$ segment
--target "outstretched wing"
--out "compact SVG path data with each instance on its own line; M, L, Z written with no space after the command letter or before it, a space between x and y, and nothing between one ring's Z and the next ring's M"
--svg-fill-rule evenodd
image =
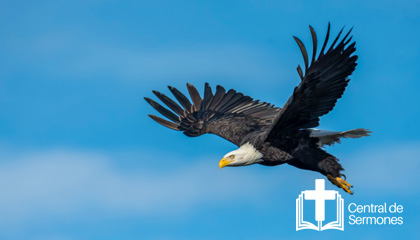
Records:
M186 84L193 103L188 100L188 98L175 88L168 86L169 89L182 107L168 97L161 93L156 91L152 92L173 111L170 111L151 99L145 98L148 103L160 113L172 121L169 121L153 115L148 115L154 120L162 125L175 130L183 131L185 135L192 137L199 136L206 133L212 133L224 138L233 143L239 146L246 135L253 132L262 130L270 126L274 116L281 110L268 103L255 101L250 97L237 92L232 89L226 93L225 89L221 86L217 86L214 96L208 83L206 82L204 92L204 99L202 99L197 90L192 84Z
M319 125L319 118L331 111L334 107L337 101L342 95L349 81L349 77L355 69L356 65L357 55L352 55L355 51L355 42L349 44L352 38L350 35L351 29L340 42L336 45L343 30L343 28L325 54L324 52L330 35L330 24L328 24L328 29L327 34L318 58L316 58L317 50L317 37L314 29L310 26L313 43L313 48L312 59L308 67L308 55L304 44L296 37L294 37L303 55L305 66L305 76L300 66L298 66L297 70L301 79L300 83L294 90L293 94L278 114L275 121L266 134L267 139L278 139L290 132L305 128L311 128Z

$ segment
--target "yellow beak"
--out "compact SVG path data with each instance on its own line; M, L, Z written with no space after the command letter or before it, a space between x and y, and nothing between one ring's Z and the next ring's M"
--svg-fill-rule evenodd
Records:
M219 165L220 169L221 169L226 166L230 164L233 160L226 160L224 157L219 163Z

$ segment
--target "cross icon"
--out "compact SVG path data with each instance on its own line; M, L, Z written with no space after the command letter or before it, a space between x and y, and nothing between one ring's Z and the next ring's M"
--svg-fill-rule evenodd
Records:
M325 200L335 200L335 192L337 191L329 190L325 191L325 180L323 179L316 179L315 186L315 190L308 190L304 191L304 196L305 200L315 200L315 220L318 221L324 221L325 219Z

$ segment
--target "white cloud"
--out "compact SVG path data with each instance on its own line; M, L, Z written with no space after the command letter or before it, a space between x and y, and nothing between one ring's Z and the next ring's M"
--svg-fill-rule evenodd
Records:
M229 201L255 202L268 185L258 180L257 175L244 171L230 171L229 174L220 171L214 161L206 161L210 164L185 165L169 171L140 167L136 170L125 170L111 163L118 160L102 154L61 150L34 152L16 155L3 154L3 160L0 164L0 188L2 192L0 200L0 226L12 222L19 223L50 216L61 218L67 218L97 211L106 214L167 215L181 213L199 206L201 204L215 204ZM239 181L244 187L234 187Z
M81 151L59 150L25 152L21 154L0 152L0 187L1 191L0 204L0 229L6 229L36 222L40 220L69 220L80 219L93 214L119 216L117 215L156 216L184 216L200 208L239 202L243 205L259 207L261 202L268 202L272 199L281 199L278 194L294 192L298 193L304 186L312 186L314 177L322 177L317 173L312 173L286 166L276 168L254 167L227 169L220 172L214 158L200 161L196 164L189 162L169 168L160 168L156 165L136 164L131 170L114 164L123 160L124 154L109 154ZM348 173L350 183L354 184L357 196L363 198L374 194L378 196L384 194L390 197L417 194L415 177L420 166L417 157L420 151L413 145L396 146L391 150L384 151L387 147L372 148L365 151L356 152L345 159L357 159L357 164L344 164ZM137 153L140 162L152 159L166 159L165 153L155 153L152 157L145 151ZM290 201L290 196L283 200ZM295 189L298 185L301 189Z

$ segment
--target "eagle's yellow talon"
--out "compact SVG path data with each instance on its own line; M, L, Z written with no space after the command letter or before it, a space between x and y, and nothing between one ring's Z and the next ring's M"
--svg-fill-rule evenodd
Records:
M341 182L338 180L342 180L344 182L342 183L346 185L346 186L351 188L353 186L351 185L344 180L340 178L337 178L337 181Z
M343 179L339 177L337 177L335 178L328 174L327 177L333 184L341 188L345 191L350 194L354 194L353 193L349 188L353 187Z

